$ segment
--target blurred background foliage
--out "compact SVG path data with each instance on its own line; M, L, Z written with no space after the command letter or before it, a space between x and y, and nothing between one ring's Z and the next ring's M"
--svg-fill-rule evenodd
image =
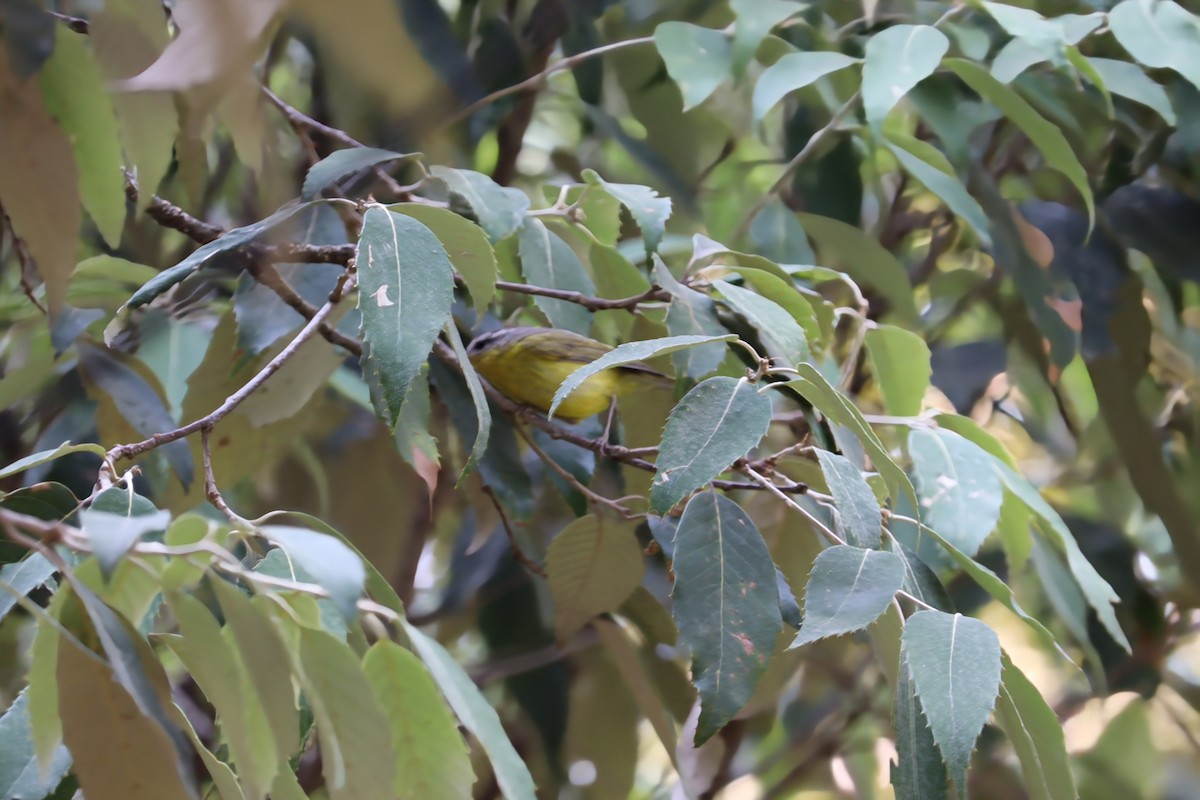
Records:
M919 554L943 577L954 608L987 621L1060 718L1081 798L1200 797L1200 663L1193 610L1200 596L1200 184L1200 8L1163 0L990 3L893 0L175 0L166 16L158 0L0 0L0 202L6 218L0 256L0 462L69 442L130 443L210 412L285 346L305 320L268 287L282 277L308 305L325 301L343 266L274 260L264 278L262 247L354 244L356 219L343 206L318 205L217 249L206 264L135 313L130 293L226 230L257 224L301 193L308 169L338 149L367 145L416 156L369 164L330 180L325 194L397 202L419 190L486 225L504 200L468 201L425 175L433 164L476 171L548 208L562 184L608 183L647 185L673 204L656 248L639 213L605 195L587 214L591 234L616 246L589 257L598 297L623 298L668 282L646 259L651 248L680 276L770 260L808 291L836 380L864 412L884 422L930 410L967 417L997 440L1065 519L1083 552L1120 598L1116 613L1132 654L1108 635L1056 557L994 537L978 553L1085 668L1074 672L939 552ZM519 563L504 527L534 559L589 503L495 417L488 460L457 485L477 425L462 377L437 359L429 364L426 427L391 430L377 417L356 360L327 346L215 430L211 466L231 506L250 519L277 508L310 514L339 530L394 587L413 624L435 633L479 683L546 797L887 797L893 701L865 636L837 638L778 654L737 719L699 749L690 746L696 698L664 607L671 576L659 561L620 610L641 632L626 641L604 620L557 645L547 586ZM57 520L94 492L100 456L79 452L3 477L4 508ZM200 444L193 436L142 459L136 490L176 516L206 505ZM911 411L887 396L887 370L920 373L921 359L869 348L834 310L849 307L919 334L931 355L931 384ZM820 548L814 532L765 491L739 496L797 595ZM652 475L534 432L534 443L606 496L648 494ZM1030 789L1004 736L989 724L974 756L970 793L977 798L1060 797ZM478 332L508 320L542 325L551 314L517 291L480 298L472 285L453 307L460 328ZM12 704L24 688L37 617L24 609L0 623L0 700ZM598 310L592 334L612 344L681 332L658 310ZM656 445L672 396L651 392L621 401L622 443ZM202 739L210 708L186 674L171 690ZM871 64L908 64L918 71L899 106ZM515 237L492 237L501 281L521 281ZM770 333L723 309L719 324L768 351ZM783 459L782 474L821 486L812 459ZM295 765L301 787L323 793L311 752ZM897 44L880 35L905 24L942 37ZM793 444L800 425L774 427L764 453ZM633 526L642 546L671 541L655 522ZM669 751L650 719L681 727L678 750ZM1005 501L998 525L1028 526L1027 512ZM845 56L822 66L786 59L818 51ZM352 308L335 325L352 337L361 322ZM742 373L731 353L704 372ZM497 796L497 783L480 778L474 796ZM4 542L4 562L16 562L25 549ZM589 439L601 434L595 419L575 429Z

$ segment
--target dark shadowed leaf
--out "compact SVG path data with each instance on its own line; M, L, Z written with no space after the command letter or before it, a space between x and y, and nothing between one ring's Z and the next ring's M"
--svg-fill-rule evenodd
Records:
M359 308L362 314L363 338L370 348L369 359L364 355L364 370L373 370L377 374L388 413L387 423L394 427L409 386L426 361L435 340L449 319L453 293L453 269L442 245L430 230L413 218L375 206L367 210L356 251L359 280Z
M525 221L519 232L519 251L523 274L529 283L547 288L577 292L586 296L595 295L595 286L576 253L561 237L551 231L538 219L532 218ZM533 299L538 308L544 313L554 327L566 329L585 336L590 332L593 313L577 303L534 295Z
M673 336L689 335L710 336L727 335L727 331L717 317L713 300L706 295L680 283L660 259L656 259L654 266L654 280L672 296L666 317L667 330ZM724 357L727 349L723 343L712 343L684 349L674 353L672 359L677 372L695 380L701 379L717 369Z
M115 356L97 347L80 343L78 347L81 367L88 381L111 399L120 413L134 430L146 437L172 430L177 426L175 420L163 401L159 389L153 386L137 372ZM186 442L178 440L164 445L160 449L185 488L191 484L194 474L194 460Z
M771 417L771 401L749 382L728 377L713 377L694 387L673 409L666 423L656 465L657 469L651 491L650 506L655 513L665 513L695 490L704 486L755 447L766 433Z
M149 303L205 266L216 256L252 242L265 233L285 222L309 206L309 202L285 206L261 221L231 230L213 241L203 245L182 261L159 274L136 291L125 304L124 309L134 309Z
M815 560L805 588L803 625L789 648L794 648L828 637L841 635L866 628L884 613L903 583L905 574L903 560L891 553L848 546L834 546L820 553Z
M915 688L908 663L901 660L893 710L893 726L896 737L898 764L892 764L891 780L898 800L945 800L949 797L946 767L938 750Z
M1000 645L995 633L984 622L957 614L952 615L937 611L920 611L907 620L902 639L902 656L911 672L913 684L929 723L933 738L947 765L950 776L961 793L965 792L967 767L977 739L993 708L1000 685Z
M452 345L462 370L463 380L473 404L476 424L471 453L460 478L468 474L470 470L482 462L490 441L492 422L490 407L478 375L468 357L459 332L452 322L446 329L448 337Z
M309 169L301 189L301 200L306 201L316 199L324 189L345 175L383 163L396 160L417 158L421 154L403 154L381 149L366 147L356 147L336 151L327 156Z
M694 739L698 747L731 720L750 698L771 657L776 639L782 627L774 564L756 525L736 503L711 490L695 496L688 504L678 526L675 539L673 609L681 640L692 650L693 681L701 698L701 712Z

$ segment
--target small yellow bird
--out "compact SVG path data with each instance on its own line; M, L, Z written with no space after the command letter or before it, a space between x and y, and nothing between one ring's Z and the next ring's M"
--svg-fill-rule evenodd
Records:
M528 327L516 327L485 333L471 340L467 354L478 372L499 391L513 400L547 413L559 386L573 372L614 349L609 345L563 329ZM554 415L572 423L608 409L615 397L645 386L647 381L662 382L669 380L666 375L640 362L604 370L590 377L558 406Z

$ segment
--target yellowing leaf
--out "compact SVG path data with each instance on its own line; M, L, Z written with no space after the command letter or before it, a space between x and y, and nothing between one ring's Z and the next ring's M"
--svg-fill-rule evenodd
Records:
M76 261L77 239L82 217L77 196L78 174L70 141L45 108L37 80L19 80L11 71L7 52L0 46L0 149L5 161L0 173L0 202L16 233L24 242L45 285L47 303L52 314L57 315L64 306L67 285Z
M641 550L630 526L619 521L597 515L588 515L574 521L558 534L547 549L546 567L551 594L554 600L556 636L563 643L591 619L602 613L615 611L641 582L644 569Z
M69 30L59 30L54 52L39 75L46 109L57 121L71 142L79 172L79 189L83 204L106 242L114 248L119 245L126 215L120 141L113 105L98 66L84 37Z

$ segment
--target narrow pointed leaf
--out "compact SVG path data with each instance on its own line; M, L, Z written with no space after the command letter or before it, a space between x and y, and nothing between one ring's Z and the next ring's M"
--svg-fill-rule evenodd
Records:
M771 417L771 404L768 397L758 393L750 382L727 377L713 377L694 387L672 410L665 426L656 464L657 470L651 490L650 507L655 513L666 513L693 491L702 487L753 449L766 433Z
M1000 687L1001 653L997 635L983 622L957 614L952 615L937 611L920 611L907 620L902 638L902 658L907 662L917 694L928 720L933 737L947 765L950 776L960 793L965 793L967 767L977 739L992 710Z
M891 553L848 546L834 546L820 553L814 562L805 588L803 625L789 649L823 639L864 629L885 612L904 582L905 572L903 560Z
M1025 788L1029 793L1031 800L1076 800L1077 794L1061 722L1038 690L1013 662L1007 653L1003 653L1000 692L996 707L996 720L1012 744L1021 765Z
M712 343L732 342L736 337L733 333L717 336L684 335L632 342L621 345L592 362L574 371L564 380L555 393L549 414L552 418L556 407L581 385L589 377L605 369L641 361L655 356Z
M396 160L417 158L421 154L403 154L381 149L366 147L355 147L335 151L311 167L307 173L301 189L301 200L308 201L316 199L323 190L344 176L376 165Z
M673 612L681 639L692 650L692 679L700 695L701 709L695 737L697 747L728 723L749 700L772 655L775 641L782 628L774 564L756 525L736 503L711 490L694 496L685 509L675 534Z
M875 548L879 543L882 524L881 509L874 493L860 469L843 456L818 449L817 454L819 464L837 508L840 529L850 543L858 547Z
M811 84L826 75L857 63L858 59L836 52L811 51L786 54L761 74L755 87L752 100L754 120L757 124L782 99L788 94Z
M866 45L862 79L863 106L868 123L877 128L881 126L889 111L915 86L934 71L949 48L949 40L942 32L929 25L895 25L871 36Z
M414 654L391 641L383 640L372 646L363 659L363 672L389 722L395 753L395 771L394 796L418 798L450 798L470 796L475 777L471 765L468 750L451 713L429 674Z
M491 762L500 790L508 800L534 800L536 796L535 786L527 766L513 747L496 713L467 674L442 645L405 621L403 627L411 642L461 723L480 743Z

